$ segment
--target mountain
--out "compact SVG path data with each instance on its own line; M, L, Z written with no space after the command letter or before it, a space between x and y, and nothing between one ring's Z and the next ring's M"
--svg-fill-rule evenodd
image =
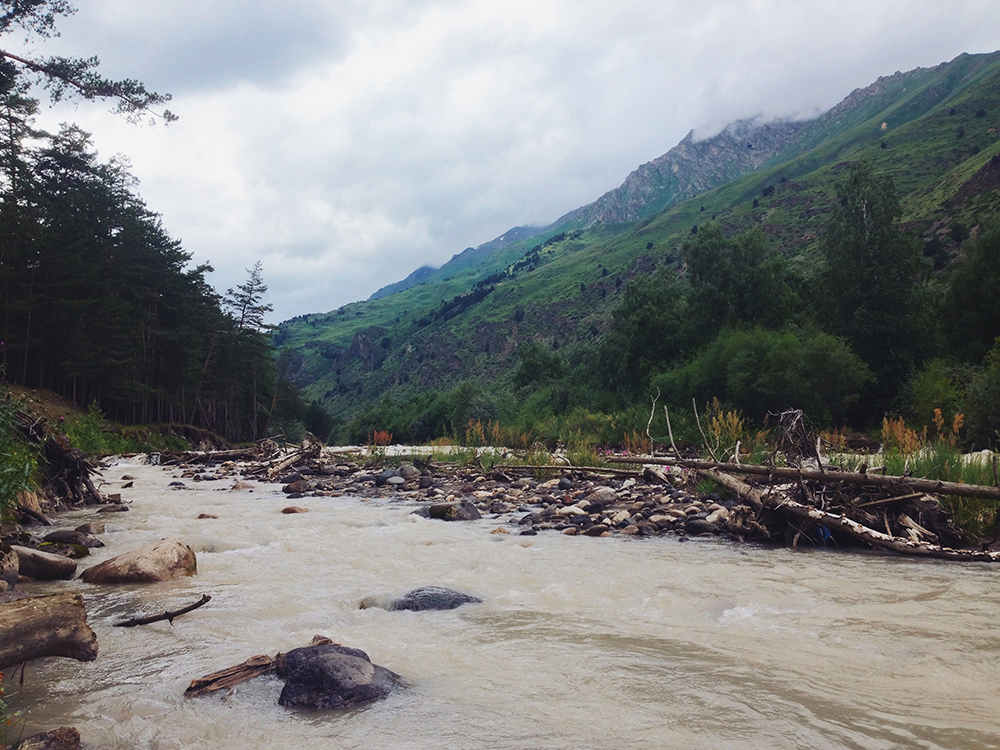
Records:
M641 220L674 204L696 196L758 169L793 143L805 124L800 122L762 122L758 119L736 121L713 137L697 140L692 131L676 146L660 157L639 167L628 176L622 185L608 192L596 201L570 212L555 222L555 226L601 223L626 223Z
M469 380L492 381L510 379L514 354L524 341L542 342L566 359L606 333L612 310L628 280L663 265L682 265L681 244L713 217L729 234L756 227L806 276L815 262L816 242L835 201L835 184L848 162L864 159L894 179L906 227L923 241L938 268L946 267L962 239L1000 209L1000 53L961 56L948 63L887 76L854 91L830 111L806 122L739 121L706 140L690 134L666 154L634 170L617 189L541 228L517 228L492 241L456 254L447 264L393 293L281 324L274 342L289 353L289 372L309 397L345 418L386 395L401 398Z

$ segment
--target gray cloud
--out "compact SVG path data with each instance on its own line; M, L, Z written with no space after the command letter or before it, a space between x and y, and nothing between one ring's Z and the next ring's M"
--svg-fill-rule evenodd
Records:
M926 1L880 0L803 3L787 1L672 0L507 2L448 0L270 4L216 0L177 2L91 2L65 26L62 44L79 54L99 53L109 74L140 76L152 89L172 91L181 120L168 128L132 128L93 105L46 112L46 120L75 119L92 131L104 157L120 151L130 154L146 200L198 261L212 260L220 290L240 282L256 259L262 259L277 318L328 310L357 299L427 263L440 264L465 247L489 240L514 225L548 222L619 184L634 167L665 152L692 128L711 128L748 115L800 116L830 107L854 89L895 71L936 64L962 53L1000 49L993 0Z

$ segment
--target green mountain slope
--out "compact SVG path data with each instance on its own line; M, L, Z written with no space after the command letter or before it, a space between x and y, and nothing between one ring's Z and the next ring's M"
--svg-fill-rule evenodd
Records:
M450 262L399 293L284 322L275 335L276 346L291 352L289 373L307 394L335 413L346 416L385 393L403 396L426 389L447 387L467 379L489 380L509 374L514 353L525 340L540 340L568 354L607 331L609 315L626 280L665 263L680 264L680 245L703 222L715 217L730 232L759 226L777 248L808 274L816 244L834 200L834 183L848 161L869 158L877 171L891 174L901 197L906 225L938 253L939 266L958 248L954 241L1000 208L1000 52L988 55L962 55L949 63L890 76L855 91L833 109L813 121L774 128L774 146L750 166L734 166L735 180L720 171L720 161L734 160L733 151L704 149L704 174L716 174L719 185L678 203L657 190L657 170L645 164L622 187L540 231L521 231L513 242L498 240L456 255ZM732 126L725 137L740 146L743 134ZM667 155L649 164L669 163ZM679 143L690 153L691 141Z

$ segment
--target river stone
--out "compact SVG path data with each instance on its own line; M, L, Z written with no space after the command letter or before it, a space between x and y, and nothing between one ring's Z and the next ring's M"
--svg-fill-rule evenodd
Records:
M12 548L16 553L19 560L19 570L20 574L36 580L66 580L72 578L77 568L77 562L65 556L19 546L13 544Z
M386 697L392 690L405 684L400 676L381 666L372 664L367 654L360 650L327 643L295 649L276 658L276 674L287 681L278 699L281 706L323 709L346 709Z
M12 547L5 544L0 543L0 581L3 581L7 587L13 589L17 583L19 571L19 557Z
M108 505L103 507L98 510L98 513L129 512L129 507L124 504L114 504L112 505Z
M468 603L482 603L481 599L464 593L437 586L427 586L413 590L391 603L388 609L393 610L419 611L436 610L450 610Z
M404 480L409 481L415 480L421 476L421 471L412 465L406 464L399 468L399 476L403 478Z
M307 513L310 511L308 509L300 506L289 506L282 509L281 512L283 514L292 514Z
M455 502L435 504L429 507L429 517L447 521L456 521L477 520L481 518L481 514L473 503L467 500Z
M308 481L302 479L286 484L282 489L283 492L287 494L295 494L299 495L310 490L310 486Z
M89 548L96 548L105 547L104 543L92 535L76 530L58 530L48 534L43 537L44 541L59 544L63 544L80 545Z
M79 750L81 740L79 732L75 727L61 727L54 730L43 732L22 740L16 746L17 750Z
M195 575L197 571L196 557L194 551L187 545L175 538L167 538L152 543L130 552L125 553L82 571L81 580L90 583L136 583L157 582Z
M399 476L398 471L394 469L388 469L383 471L375 477L375 486L380 487L386 484L390 478Z
M105 533L105 524L98 522L88 522L76 527L76 531L91 535L101 534Z
M386 480L386 484L390 486L400 486L406 484L406 479L399 475L390 477Z
M593 509L601 509L616 502L618 498L614 490L608 487L600 487L586 497Z
M718 532L718 528L714 523L709 523L706 519L696 518L692 518L685 523L685 530L689 535L710 534L714 534Z

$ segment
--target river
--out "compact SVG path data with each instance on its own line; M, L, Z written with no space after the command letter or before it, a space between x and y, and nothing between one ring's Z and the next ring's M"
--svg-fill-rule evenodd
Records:
M16 703L31 707L27 731L75 725L87 746L104 749L227 748L589 748L864 748L1000 748L1000 589L997 566L919 561L869 554L764 549L708 540L567 537L551 531L532 537L488 533L503 520L446 523L412 516L413 502L310 497L294 501L311 512L286 516L279 485L254 485L254 491L229 491L232 482L188 483L187 491L167 488L177 473L153 466L121 465L105 470L107 480L135 475L135 486L121 491L132 511L120 514L74 512L67 523L101 520L108 526L95 562L162 537L175 535L196 549L199 575L180 581L136 587L94 586L75 581L34 586L40 591L82 591L101 651L94 663L50 659L30 664ZM384 701L346 713L308 713L278 707L279 680L271 675L238 686L232 696L182 697L189 680L259 655L306 645L315 633L358 648L414 684ZM365 595L398 595L422 585L442 585L480 596L485 603L445 612L395 612L357 607ZM133 628L111 627L115 619L185 606L207 592L211 603L174 621Z

